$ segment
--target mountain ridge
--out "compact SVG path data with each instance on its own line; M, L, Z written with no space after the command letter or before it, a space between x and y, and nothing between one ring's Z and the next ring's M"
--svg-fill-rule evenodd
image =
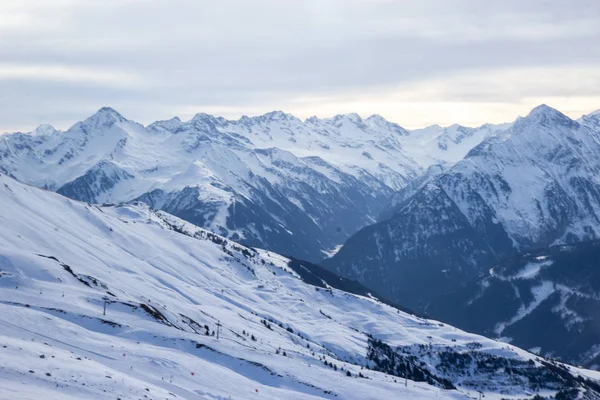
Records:
M439 162L438 158L457 159L479 140L493 132L491 127L468 131L469 142L443 138L455 131L429 132L416 138L400 126L375 115L364 119L357 114L339 115L326 119L310 118L303 121L281 111L232 120L201 113L185 122L176 117L144 126L128 119L110 107L105 107L61 133L49 128L37 130L35 134L0 135L0 170L22 181L53 190L80 200L96 203L112 203L136 199L143 200L212 230L250 245L264 247L316 262L358 229L376 220L392 193L422 173L425 166ZM435 147L435 155L422 150L424 146ZM191 196L195 189L206 195Z
M477 275L478 269L486 266L473 261L472 252L484 254L485 265L527 249L596 238L600 230L600 184L596 179L600 166L596 156L600 153L600 133L571 119L543 104L525 117L518 120L508 129L486 139L469 151L465 158L446 170L437 171L406 193L401 194L392 211L385 214L388 219L369 229L370 233L358 232L352 243L373 241L375 232L386 239L386 256L378 255L377 245L357 251L345 246L332 258L324 263L336 272L350 278L356 278L358 269L367 274L371 266L380 265L390 272L395 268L406 272L411 269L418 271L417 265L430 263L434 253L431 243L441 240L466 240L470 245L465 247L445 242L437 245L451 250L453 257L435 262L438 271L444 270L455 274L451 280L455 282ZM441 189L439 198L448 197L434 210L441 219L437 220L418 213L411 215L403 206L411 202L427 204L434 188ZM476 232L478 237L455 230L458 237L438 235L439 224L452 224L454 220L463 232ZM394 299L412 307L418 307L416 300L406 297ZM390 224L398 227L395 237L389 230ZM438 285L451 285L449 281L439 278ZM369 286L381 291L379 287L370 282ZM482 244L471 247L477 240Z

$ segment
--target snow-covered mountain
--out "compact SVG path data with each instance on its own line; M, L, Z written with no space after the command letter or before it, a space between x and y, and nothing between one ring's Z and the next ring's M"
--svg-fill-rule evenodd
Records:
M533 398L536 394L561 398L600 399L599 373L551 362L515 347L461 331L449 325L415 317L372 298L340 291L322 281L313 286L300 279L313 269L270 252L245 247L140 203L100 206L77 202L52 192L28 186L0 174L0 398L102 399L106 398L199 399L284 399L335 398L341 399L436 398L461 399L478 398L480 392L488 399Z
M600 131L600 110L596 111L586 115L583 115L581 118L577 120L579 123L597 131Z
M376 115L363 119L356 114L342 115L327 119L311 118L304 121L279 111L256 117L232 120L200 114L185 122L177 118L156 122L146 127L127 119L111 108L103 108L93 115L62 133L47 125L27 134L17 133L0 136L0 171L30 184L56 191L76 199L93 203L109 203L139 199L155 208L164 210L203 227L249 245L259 246L305 259L318 260L360 228L373 222L388 203L390 196L422 173L432 164L448 165L459 160L473 147L499 127L485 126L477 130L455 126L448 128L432 127L420 132L410 132Z
M403 144L407 154L418 158L421 166L428 167L436 164L447 165L451 165L463 159L471 149L480 144L483 140L511 127L511 123L503 124L485 124L477 128L466 127L456 124L446 127L442 127L435 125L425 128L410 131L410 134Z
M534 251L504 260L489 270L484 277L465 283L451 292L434 300L427 308L429 314L465 329L482 333L489 337L500 337L504 340L544 355L596 369L600 368L600 313L600 241L590 241L567 245L562 245Z
M595 129L596 114L583 118L580 124L546 105L535 108L527 117L520 118L503 131L497 132L472 149L465 158L447 170L433 170L427 179L418 180L398 193L391 209L383 214L387 219L363 229L350 238L336 255L324 263L338 274L357 280L399 303L414 308L422 307L434 297L467 279L472 278L503 257L529 249L598 238L600 233L600 131Z

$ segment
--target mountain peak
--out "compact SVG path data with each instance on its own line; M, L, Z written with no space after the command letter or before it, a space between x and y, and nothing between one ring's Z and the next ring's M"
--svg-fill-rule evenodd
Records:
M111 107L106 107L106 106L99 109L96 113L84 120L84 124L93 126L98 127L103 125L108 126L112 125L117 122L124 122L128 120Z
M156 121L149 125L148 124L147 130L157 131L158 130L164 130L173 132L179 128L183 123L179 117L176 116L168 120L160 120Z
M59 131L55 129L52 125L46 124L40 124L36 129L31 132L32 135L39 136L48 136L56 134Z
M589 113L582 116L582 119L596 118L600 119L600 109Z
M191 121L201 121L212 120L216 119L214 116L206 113L196 113L192 119Z
M389 121L387 120L382 116L378 114L374 114L366 118L367 121L371 121L379 123L389 123Z
M125 118L118 112L114 109L110 107L106 106L104 106L97 111L95 115L100 115L109 117L114 118L125 120Z
M397 133L403 136L409 135L408 131L396 123L389 121L380 115L378 114L374 114L370 116L364 120L379 127L384 127Z
M197 130L214 130L218 126L224 125L227 121L221 117L216 117L210 114L202 113L197 113L190 121L193 127Z
M353 122L361 122L362 120L361 116L358 113L354 112L353 113L343 114L339 114L334 117L334 121L335 120L347 119Z
M599 130L600 128L600 110L596 110L596 111L583 115L578 121L579 123L595 130Z
M340 127L345 123L350 123L356 125L364 125L364 121L360 115L356 113L349 113L347 114L338 114L333 117L329 118L325 118L321 119L324 123Z
M577 123L559 111L545 104L541 104L533 109L525 118L521 118L515 125L520 125L533 123L549 127L553 125L567 126L571 127Z
M542 103L535 107L530 111L530 114L540 113L541 112L545 112L553 110L556 111L555 109L551 107L544 103Z
M282 120L284 121L296 119L297 118L292 115L284 112L280 110L276 110L272 111L256 117L254 118L261 120L266 120L271 121Z
M568 118L558 110L549 106L545 104L541 104L531 110L527 117L527 118L532 117L538 117L543 116L557 118L555 117L564 118Z

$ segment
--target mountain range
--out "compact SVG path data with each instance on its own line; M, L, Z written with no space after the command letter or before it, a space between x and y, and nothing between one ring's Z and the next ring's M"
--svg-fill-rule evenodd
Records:
M510 342L543 355L597 369L597 347L594 338L600 335L600 315L592 311L599 294L595 285L582 286L582 282L599 280L597 269L584 262L587 247L578 244L598 239L600 228L600 112L574 120L543 104L512 123L469 128L456 125L444 128L437 126L409 131L376 115L364 119L355 114L302 120L279 111L233 121L200 113L187 122L176 118L143 126L106 107L63 132L46 125L31 132L0 135L0 172L18 180L91 204L122 208L129 204L147 204L151 213L161 210L243 245L262 248L295 259L290 268L313 285L326 280L330 286L364 295L370 293L403 310L413 310L473 331ZM515 275L527 270L531 254L554 255L564 244L577 251L563 251L558 261L534 277L489 274L512 262ZM537 324L557 327L556 340L547 341ZM574 269L570 279L546 275L558 267Z
M492 264L517 253L557 244L584 241L598 238L600 230L600 132L597 128L598 114L585 117L578 122L543 104L536 108L527 116L516 121L506 129L486 138L457 163L446 170L438 170L399 191L394 197L384 219L359 231L349 239L335 256L325 261L324 265L341 275L357 280L395 301L415 309L421 309L439 294L486 271Z
M117 203L136 199L247 245L262 247L300 258L315 261L322 259L360 228L376 221L394 192L401 189L433 165L443 168L459 160L474 146L500 127L487 125L477 129L453 126L447 128L433 127L413 133L376 115L363 119L354 113L326 119L310 118L303 121L279 111L256 117L231 120L200 113L185 123L178 118L155 122L145 127L127 119L113 109L106 107L63 132L46 125L29 132L0 135L0 171L21 181L61 193L75 199L92 203Z
M379 222L364 228L350 238L334 257L324 261L326 267L343 276L357 280L395 302L466 329L514 343L542 354L597 368L600 315L596 311L600 288L594 283L600 281L600 271L593 259L597 254L584 243L598 239L600 232L600 113L593 113L575 121L556 110L542 104L504 130L486 138L460 161L446 170L433 168L395 194ZM520 276L535 266L531 254L550 260L532 276ZM505 265L511 265L512 271L502 276Z

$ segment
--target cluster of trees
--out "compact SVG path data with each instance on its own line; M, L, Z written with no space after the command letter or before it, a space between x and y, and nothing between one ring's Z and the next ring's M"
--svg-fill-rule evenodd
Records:
M243 330L243 335L249 337L253 341L257 341L256 337L252 334L251 334L245 330Z
M215 336L215 332L214 330L211 332L208 325L204 324L206 325L203 326L205 330L205 335L208 336Z
M286 351L281 349L281 347L280 347L276 350L276 354L282 354L283 356L287 356L287 355Z
M402 355L395 351L388 345L380 340L376 339L369 335L368 341L369 345L367 355L367 359L371 360L374 365L373 369L392 375L419 382L424 382L447 389L457 389L450 380L437 376L427 369L425 365L421 365L416 356L412 355L408 356Z

